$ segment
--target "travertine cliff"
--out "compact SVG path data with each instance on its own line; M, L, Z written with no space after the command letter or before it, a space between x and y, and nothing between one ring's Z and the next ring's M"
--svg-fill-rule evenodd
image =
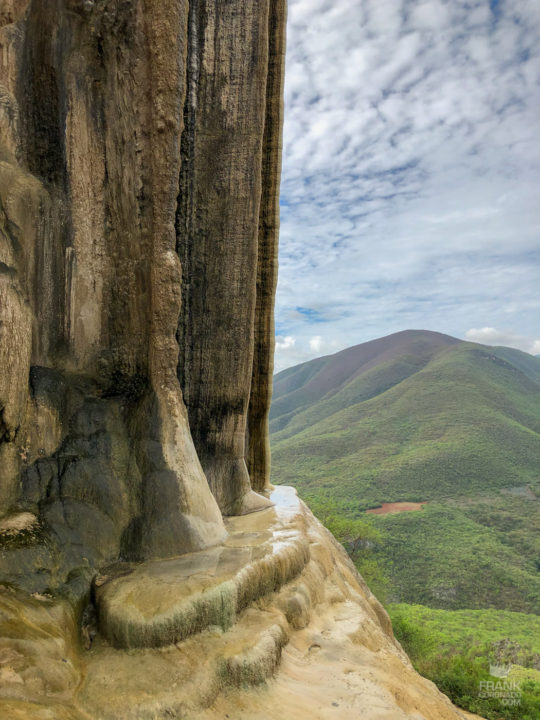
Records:
M15 590L0 592L0 716L8 718L70 720L149 720L172 718L195 720L280 720L284 717L304 720L464 720L464 716L428 681L418 676L394 638L387 615L362 581L343 550L298 499L291 488L277 488L272 495L273 508L225 520L228 536L224 543L196 553L142 563L114 563L94 578L94 601L99 614L98 624L84 613L82 638L87 650L80 649L77 613L66 599L38 594L31 597Z
M271 324L276 271L278 165L280 140L284 10L281 3L150 2L53 0L49 2L15 2L2 12L1 45L2 122L0 326L3 375L0 381L1 512L30 511L39 518L52 550L41 552L49 577L24 581L32 590L63 583L68 572L88 561L92 567L121 555L130 558L159 557L199 550L224 539L222 514L237 514L269 504L250 487L264 493L269 482L266 422L273 346ZM68 561L58 544L77 547ZM251 482L245 455L253 468Z
M445 698L414 673L393 637L386 615L335 543L290 490L270 492L267 418L271 392L274 293L276 284L285 4L277 0L1 0L0 13L0 716L12 718L147 718L208 716L274 717L277 692L292 714L298 700L313 718L318 711L306 695L310 674L322 688L324 673L358 673L347 680L351 713L363 708L365 717L459 717ZM289 640L289 665L263 698L238 689L270 679ZM304 667L299 700L286 688L298 662ZM341 647L352 670L341 668L331 653ZM366 686L363 674L369 664L376 675Z

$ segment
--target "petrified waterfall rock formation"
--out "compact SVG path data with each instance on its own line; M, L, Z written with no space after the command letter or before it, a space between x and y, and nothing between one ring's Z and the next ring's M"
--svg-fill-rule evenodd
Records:
M389 619L344 552L289 488L270 488L267 420L271 389L273 342L273 301L276 283L285 0L4 0L0 3L0 717L28 720L135 720L180 717L216 720L226 717L267 718L415 718L455 720L463 716L431 684L417 676L392 634ZM264 693L247 687L264 683Z
M236 3L219 3L209 0L195 0L189 8L188 89L184 112L180 190L177 217L177 247L184 273L180 322L178 332L180 351L179 373L195 445L211 488L223 512L233 515L261 504L261 499L250 493L253 480L260 491L268 484L268 467L262 476L257 464L251 484L246 464L245 438L247 432L263 458L267 456L265 424L270 398L268 393L273 332L267 321L272 314L275 287L277 226L274 220L268 230L268 218L275 219L279 176L279 143L281 131L281 97L284 53L283 36L284 4L260 0L244 0L241 13ZM249 397L253 397L252 427L247 428Z
M59 584L85 557L92 565L121 556L136 558L170 556L218 544L226 536L222 516L264 508L270 501L251 490L266 491L269 483L266 418L270 399L273 297L275 288L284 19L283 2L134 1L12 0L0 15L0 137L2 141L0 184L0 459L0 513L34 512L49 540L48 570ZM59 543L78 548L68 562Z

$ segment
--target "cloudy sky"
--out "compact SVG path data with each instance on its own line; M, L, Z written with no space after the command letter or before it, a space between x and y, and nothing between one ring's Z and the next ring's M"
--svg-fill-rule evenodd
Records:
M540 0L289 0L283 169L281 199L280 273L276 306L276 370L365 341L407 328L431 329L480 342L509 345L540 354Z

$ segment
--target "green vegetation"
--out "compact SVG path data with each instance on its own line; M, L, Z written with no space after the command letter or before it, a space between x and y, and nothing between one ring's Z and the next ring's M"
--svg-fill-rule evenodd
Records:
M331 531L334 536L346 549L362 576L376 596L382 601L386 600L388 591L389 579L375 556L375 548L381 543L382 535L373 525L363 520L348 518L341 513L339 507L331 499L327 498L319 501L315 509L316 514L320 521Z
M356 403L356 386L370 379L374 370L354 379L337 393L320 401L315 408L302 409L288 421L287 426L272 434L274 476L279 482L293 483L303 491L324 487L343 500L354 501L358 512L387 501L410 500L430 500L538 482L540 449L540 386L514 367L478 346L464 343L444 350L420 370L376 396ZM384 370L394 371L399 358ZM343 407L334 411L337 403Z
M456 704L489 720L536 720L540 715L540 673L536 670L528 670L522 666L514 666L508 677L501 680L490 675L490 665L519 661L528 664L540 664L540 617L494 610L456 611L435 610L421 606L399 604L389 608L395 634L420 673L434 682ZM504 698L481 696L498 681ZM504 704L508 700L518 700L518 704Z
M274 482L294 485L316 514L346 548L371 588L389 609L395 631L418 671L435 682L457 705L490 720L535 720L540 717L540 506L540 359L509 348L489 348L430 333L409 331L294 367L276 376L271 419ZM513 663L510 680L520 683L519 705L504 704L497 697L481 697L479 684L498 680L489 675L491 661ZM366 514L367 509L402 501L426 503L423 510L382 515Z
M330 500L327 493L314 493L307 498L312 510L348 550L373 591L382 601L420 603L437 608L511 608L519 612L537 613L540 607L540 582L537 565L540 540L537 529L540 525L540 514L536 503L531 509L531 500L502 493L472 502L468 500L428 504L422 511L380 515L364 515L360 518L352 517L346 505ZM350 541L353 528L360 541L353 546Z
M540 615L490 609L444 610L413 604L387 604L395 633L419 672L431 680L460 707L480 715L488 720L533 720L540 716ZM526 583L512 569L505 566L504 545L497 546L496 530L490 540L499 552L494 563L489 555L480 562L474 556L476 548L491 545L486 539L478 540L475 523L458 513L448 516L444 508L430 508L422 513L421 522L413 522L421 513L410 513L354 519L346 517L331 498L322 496L314 506L318 516L346 548L371 589L384 602L394 591L386 570L392 570L392 564L379 559L378 548L392 546L402 551L394 559L394 569L413 593L444 600L442 578L446 577L459 584L461 562L473 562L470 573L477 569L477 582L468 588L469 597L476 603L494 601L490 594L498 591L497 576L505 585L506 594L499 591L497 601L520 605L520 591L528 592ZM509 677L502 681L504 700L519 701L518 705L505 705L499 697L482 697L483 683L497 683L489 671L491 664L513 664ZM510 497L510 507L495 512L492 506L472 505L472 515L494 522L499 532L504 529L519 500ZM443 563L436 559L439 550L433 542L434 528L439 530L443 548L451 547L455 534L457 547L463 553L469 539L472 554L469 558L454 556L453 562ZM433 577L411 578L407 569L412 565L418 570L420 563L435 570ZM393 523L402 531L400 536L395 525L381 530L385 523ZM416 531L412 543L408 527ZM425 546L425 536L431 538L431 545ZM463 587L454 595L464 597ZM494 565L498 573L493 579Z
M430 647L427 653L423 650L423 655L431 655L434 647L439 651L453 652L466 647L473 651L497 644L509 638L521 648L516 656L507 660L526 666L540 663L540 617L536 615L499 610L461 610L453 611L430 608L422 605L392 604L387 606L392 619L395 632L403 637L404 630L399 629L405 625L422 628L425 636L430 638ZM493 656L492 661L505 661L507 658L497 658Z
M374 350L360 370L347 355L355 349L303 364L276 376L276 396L272 411L273 481L295 486L317 514L331 498L335 516L367 522L381 534L369 562L376 561L390 581L389 598L396 601L417 602L445 608L490 607L537 613L540 609L539 542L540 511L536 495L540 490L540 383L540 360L509 348L490 348L470 343L449 343L445 336L413 331L401 334L378 355ZM365 516L365 510L385 502L428 501L423 511L381 516ZM363 349L358 355L363 362L369 356Z
M429 505L422 511L371 517L371 523L385 537L373 553L392 578L392 599L449 609L468 608L508 608L523 612L538 612L540 605L540 581L535 560L534 545L538 545L538 510L534 517L525 514L514 521L515 534L509 537L495 522L495 507L499 508L500 516L512 515L504 505L510 503L504 495L472 507L436 503ZM526 501L513 500L512 507L526 506ZM487 514L480 514L483 507Z

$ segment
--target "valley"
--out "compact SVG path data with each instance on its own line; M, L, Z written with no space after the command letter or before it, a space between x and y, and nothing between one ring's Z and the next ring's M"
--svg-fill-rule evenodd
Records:
M538 358L510 348L482 346L428 331L405 331L287 369L275 376L275 393L271 410L272 482L294 485L316 514L343 543L373 591L388 608L397 635L420 672L436 682L457 704L487 717L499 718L500 708L460 701L472 688L450 691L443 677L476 679L474 667L486 673L497 642L517 643L521 649L516 667L528 672L537 669L540 603L540 363ZM537 687L530 702L540 702ZM529 717L506 713L505 718ZM459 673L454 663L465 663Z

